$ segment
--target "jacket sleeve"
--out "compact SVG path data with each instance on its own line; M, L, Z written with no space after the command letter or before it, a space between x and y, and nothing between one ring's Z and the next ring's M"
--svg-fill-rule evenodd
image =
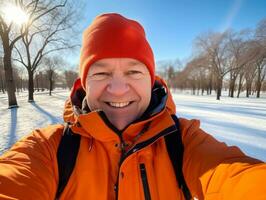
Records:
M199 199L213 200L230 199L238 200L243 199L266 199L266 186L265 182L266 178L266 164L256 159L246 156L238 147L232 146L228 146L224 143L219 142L210 135L199 128L199 120L190 120L181 119L181 127L184 146L184 159L183 170L185 179L190 190L193 196Z
M11 149L4 153L0 158L0 199L37 200L54 200L56 191L58 179L57 164L56 151L63 131L62 125L54 125L46 128L33 131L33 132L13 145Z

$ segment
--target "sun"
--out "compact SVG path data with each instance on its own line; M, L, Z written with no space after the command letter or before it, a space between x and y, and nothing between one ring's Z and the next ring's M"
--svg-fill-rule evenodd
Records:
M20 7L10 4L7 5L1 9L1 11L6 22L9 23L13 22L14 23L18 25L21 25L27 22L29 18L29 17L25 11Z

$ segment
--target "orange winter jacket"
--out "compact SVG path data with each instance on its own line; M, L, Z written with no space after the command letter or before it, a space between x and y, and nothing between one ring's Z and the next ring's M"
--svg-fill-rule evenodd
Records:
M75 167L71 176L60 198L62 200L79 200L83 199L94 200L142 200L149 199L144 191L148 189L151 200L179 200L184 199L182 192L178 187L173 167L168 155L164 139L164 135L169 133L174 125L171 115L175 113L175 107L169 91L164 92L165 83L157 78L158 83L152 95L152 102L144 116L130 125L120 132L113 127L101 111L89 111L83 98L85 94L78 81L71 92L71 98L67 101L64 114L65 121L70 123L73 132L81 135L80 147ZM217 200L226 199L266 199L266 165L260 161L246 156L236 147L229 147L219 142L199 128L199 121L193 120L180 119L180 125L184 147L183 171L186 182L193 196L197 199ZM19 141L0 158L0 199L41 200L54 200L57 189L58 181L57 151L63 130L63 125L53 125L35 131ZM122 153L126 157L121 161ZM144 178L147 184L144 186Z

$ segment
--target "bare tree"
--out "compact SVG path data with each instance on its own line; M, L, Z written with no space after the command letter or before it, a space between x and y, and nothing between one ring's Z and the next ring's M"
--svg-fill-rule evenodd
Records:
M174 86L173 87L173 82L175 78L175 74L174 67L170 65L167 69L167 79L166 80L169 87L169 88L173 88Z
M34 18L33 19L32 15L36 10L36 6L35 6L38 1L33 1L25 3L25 5L22 5L23 1L21 1L15 0L11 2L16 6L21 8L24 10L30 10L29 7L33 7L32 8L30 15L30 20L26 23L21 26L20 30L17 30L12 21L8 23L4 18L4 15L2 10L0 17L0 34L2 42L2 44L4 52L4 59L3 57L4 63L5 77L8 96L9 107L17 107L17 102L15 94L15 83L13 77L13 71L11 59L12 57L12 51L16 42L20 40L25 34L34 21L35 21L43 15L43 13ZM1 2L1 6L5 6L3 0ZM3 9L3 7L0 8Z
M213 71L213 70L210 66L208 69L207 75L208 74L206 79L207 83L206 90L207 88L207 95L211 95L214 88L214 81L215 77Z
M1 59L0 61L0 90L1 90L4 95L5 93L6 88L5 90L4 76L4 67Z
M256 30L256 35L255 33L257 40L258 40L263 43L264 43L265 46L266 38L266 18L262 19L258 24Z
M29 89L30 93L33 93L33 76L35 69L38 65L42 57L49 52L55 51L56 48L51 48L47 49L48 44L53 47L57 47L57 50L62 48L59 43L66 45L65 41L63 41L61 37L53 38L59 32L70 27L65 26L62 28L61 24L67 24L69 25L74 22L65 16L74 16L75 10L74 5L79 5L73 1L68 7L71 12L64 12L67 10L61 8L65 7L69 0L10 0L9 3L12 3L23 10L28 14L28 21L18 30L13 23L7 23L4 19L2 12L0 12L0 34L4 51L4 65L7 90L8 92L9 106L17 106L17 103L15 93L15 86L13 78L11 56L12 58L12 51L18 41L22 38L26 49L24 53L20 51L19 59L24 66L27 65L29 77ZM37 51L35 48L37 55L33 56L31 49L35 49L29 46L33 43L35 36L37 40L42 38L42 43ZM0 6L4 5L4 0L0 0ZM33 101L33 96L28 98ZM65 11L59 12L60 9ZM46 48L47 52L43 51ZM82 12L75 12L77 13L84 13ZM28 58L32 58L29 61Z
M252 43L250 39L250 35L251 31L249 30L244 30L239 32L235 32L231 30L228 35L228 55L230 71L229 74L230 74L229 89L229 96L234 98L234 94L236 83L237 78L239 78L239 82L238 95L237 95L239 98L239 95L245 70L244 69L247 63L254 59L256 55L256 53L252 48Z
M36 70L40 64L42 59L49 54L56 51L72 48L76 46L66 37L65 38L63 34L70 30L71 33L74 22L74 16L73 11L71 7L67 7L66 0L64 2L50 1L39 1L36 5L38 12L46 12L46 15L41 18L37 21L39 25L36 25L26 32L26 34L22 38L22 43L24 44L16 48L18 56L15 60L19 62L27 69L29 82L28 85L29 96L28 97L28 101L34 101L33 93L34 91L34 83L33 78Z
M44 91L45 85L45 79L44 75L42 71L39 71L35 73L35 79L34 77L35 83L36 89L39 93L40 89L42 91Z
M54 88L55 81L56 75L55 68L54 68L50 66L49 69L46 70L46 74L49 84L49 93L50 97L52 95L52 91Z
M256 67L253 63L249 63L251 64L248 64L245 71L245 75L243 76L245 76L246 84L246 97L250 97L249 96L251 93L252 85L254 78L256 74Z
M239 75L238 90L237 97L239 97L242 87L245 78L246 82L246 86L247 92L246 97L248 97L250 93L253 80L256 73L256 71L254 67L254 63L258 52L257 51L256 45L254 41L253 40L250 40L246 41L243 48L244 48L244 52L243 50L239 59L241 64L241 69L240 67Z
M166 60L158 61L156 64L157 67L156 67L158 71L157 72L161 77L165 79L167 83L171 88L175 87L177 81L176 78L176 74L182 70L183 68L183 66L180 60L178 59L174 59L176 60Z
M262 84L262 91L265 92L266 92L266 81L264 80Z
M192 88L192 94L195 94L196 90L198 91L197 93L198 95L201 89L201 92L202 96L205 90L207 91L208 83L207 79L209 71L208 61L206 55L199 55L199 56L192 59L186 66L184 70L184 71L186 75L188 81L189 79L189 84Z
M266 73L266 59L265 52L263 52L263 55L258 55L258 58L256 62L257 71L257 75L256 88L257 93L256 95L258 99L260 96L261 89L262 85L263 80L264 81Z
M68 70L64 72L66 84L69 89L71 89L75 80L78 78L78 73L76 71Z
M262 85L263 80L264 81L266 74L266 34L266 19L263 19L258 25L256 29L256 33L255 35L257 43L257 48L259 52L257 55L256 63L257 69L257 76L256 87L257 95L256 93L257 98L259 98Z
M15 68L14 73L15 71L14 75L14 79L16 84L15 83L16 87L16 91L18 92L22 92L24 87L24 83L25 81L23 76L24 72L23 74L24 69L20 67L16 67L15 65L14 70Z
M45 71L45 72L49 85L48 90L49 88L49 93L50 97L52 95L52 91L54 88L55 84L55 80L57 76L57 71L61 68L65 66L66 66L66 64L61 58L57 57L52 57L44 59Z
M229 95L230 97L234 97L235 85L236 80L240 73L241 69L241 68L240 64L239 64L242 52L242 51L244 48L244 42L243 42L241 37L236 33L232 31L229 32L228 39L229 39L228 43L229 49L228 47L229 53L229 66L231 69L229 73L230 74L229 87Z
M215 99L220 100L221 93L222 89L223 81L224 76L232 69L229 68L228 57L228 50L227 52L228 44L228 34L229 33L226 32L222 33L208 33L204 35L202 35L196 38L196 45L203 54L207 55L209 63L209 64L212 68L212 72L214 73L217 84L217 95Z
M17 107L17 102L15 92L15 84L13 76L13 71L11 59L12 55L12 51L16 42L24 35L27 28L29 27L30 23L25 24L20 27L20 29L19 29L15 26L13 22L7 22L5 19L3 10L6 5L4 1L5 0L0 0L0 35L4 54L3 59L5 76L5 80L8 97L8 104L10 108L13 107ZM11 2L17 6L20 6L20 1L16 0Z

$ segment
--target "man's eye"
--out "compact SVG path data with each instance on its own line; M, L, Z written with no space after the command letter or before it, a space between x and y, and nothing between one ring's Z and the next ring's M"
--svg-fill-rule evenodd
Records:
M106 76L104 75L108 76L110 74L106 72L99 72L92 75L97 76Z
M127 74L141 74L143 72L135 70L131 70L127 72L129 73Z
M140 79L143 75L144 74L140 71L136 70L131 70L127 72L127 75L132 78L135 79Z
M107 79L110 75L110 73L106 72L98 72L96 73L95 73L90 76L92 78L90 79L98 80L102 80Z

